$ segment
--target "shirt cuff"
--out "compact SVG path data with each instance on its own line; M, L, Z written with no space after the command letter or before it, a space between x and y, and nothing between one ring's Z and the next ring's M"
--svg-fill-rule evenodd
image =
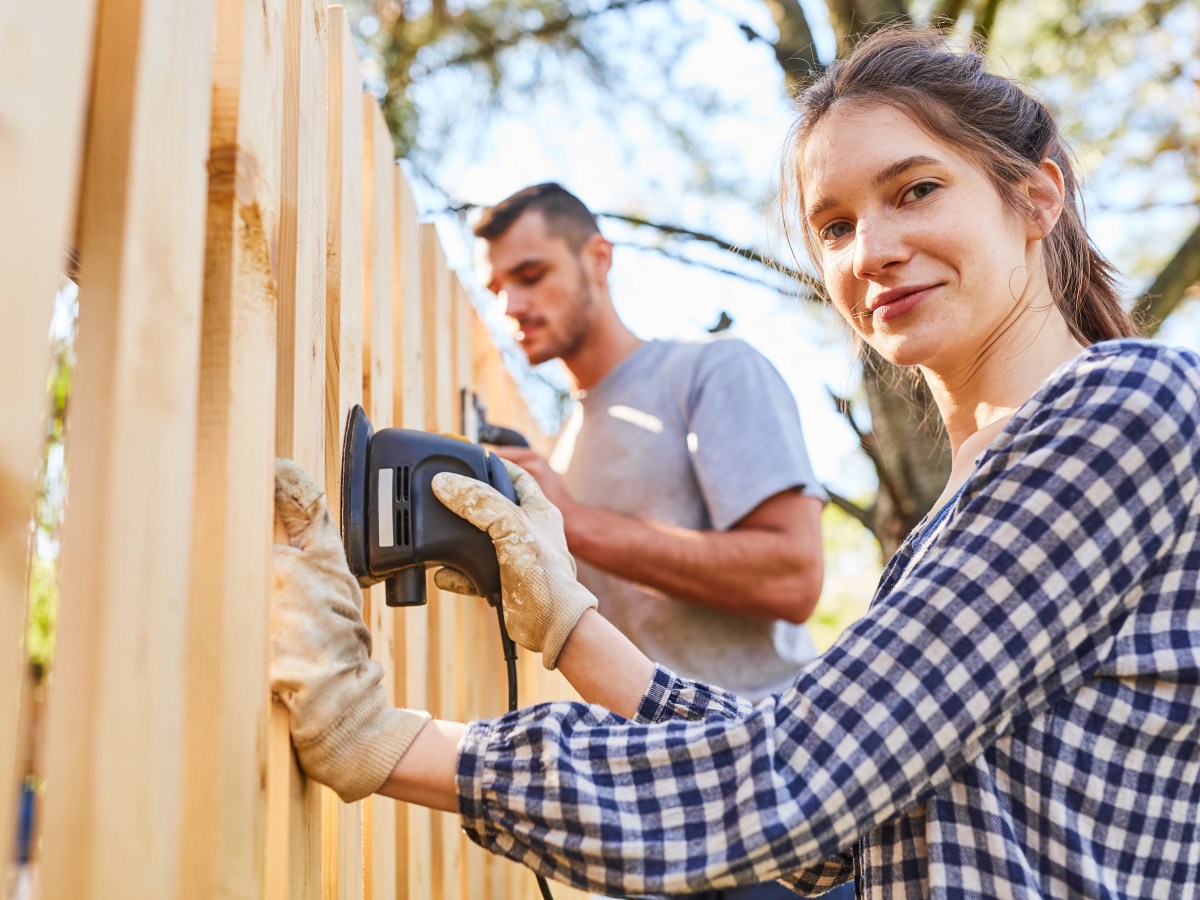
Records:
M639 702L634 718L637 723L654 723L670 717L667 712L670 708L670 701L675 682L679 679L673 673L660 665L656 665L649 686Z
M490 818L487 813L487 802L485 797L484 782L487 748L492 736L493 720L478 720L468 724L466 731L460 741L456 774L456 784L459 811L464 829L471 840L488 849L495 837L495 828L489 828Z

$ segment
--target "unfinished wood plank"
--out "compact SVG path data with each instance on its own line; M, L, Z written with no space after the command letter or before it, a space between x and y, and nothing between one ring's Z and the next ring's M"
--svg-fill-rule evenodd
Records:
M427 353L424 359L426 430L448 433L458 428L452 367L453 338L452 329L453 278L433 224L422 224L419 229L421 245L424 341ZM456 715L458 696L459 661L455 652L458 596L433 589L430 595L429 624L429 683L431 708L435 715L450 718ZM434 812L433 817L433 897L450 899L462 896L462 855L457 816Z
M326 305L327 340L326 347L326 446L342 446L345 416L353 405L361 400L362 372L362 270L362 173L361 78L348 19L342 6L329 6L328 23L328 76L327 211L328 215ZM330 458L326 483L333 484L339 476L340 459Z
M451 274L434 225L427 223L419 225L419 240L421 257L422 303L422 341L425 351L422 361L424 376L424 426L426 430L438 431L451 421L453 399L447 394L450 371L449 298L451 288Z
M504 684L505 674L495 611L483 599L459 598L460 610L466 620L460 624L457 650L463 671L457 715L464 721L489 715L500 715L505 706L490 706L487 697L489 685ZM472 367L473 324L475 317L466 289L459 279L455 279L452 313L454 341L452 365L456 395L459 399L457 430L473 438L478 436L467 434L467 420L473 419L473 411L468 412L473 388ZM487 871L493 863L493 857L468 839L463 831L459 836L463 851L464 896L485 899L489 894Z
M326 246L327 238L327 187L326 180L328 123L326 118L327 10L325 0L285 0L281 220L277 374L279 400L276 419L276 448L322 481L326 438L324 421Z
M362 145L361 104L362 82L348 18L340 5L328 7L327 127L326 166L327 214L326 273L326 370L325 391L326 419L326 486L340 486L341 449L347 413L362 397ZM343 805L333 793L322 789L320 823L309 820L309 830L296 838L317 839L319 846L321 896L343 896L361 888L361 804ZM293 867L293 881L306 873Z
M366 92L362 97L363 151L363 336L363 391L365 408L376 430L393 426L394 403L393 317L395 306L392 254L394 247L395 208L394 157L393 143L375 96ZM395 861L398 802L376 794L364 802L363 865L364 897L393 899L396 895L397 875ZM407 612L403 609L392 609L386 605L384 584L371 586L368 623L373 638L373 657L384 667L384 685L390 702L395 703L396 669L394 632L396 619Z
M400 427L420 429L425 427L424 387L425 383L422 305L421 247L416 202L401 165L393 166L393 242L392 263L394 375L394 420ZM403 655L394 672L397 703L416 709L429 709L429 607L398 610L394 620L396 646ZM398 811L395 868L400 894L415 898L432 896L432 811L413 805L401 805Z
M269 752L266 739L270 707L267 677L267 609L270 586L270 548L273 538L273 471L276 407L276 359L282 178L280 168L283 98L284 2L217 0L199 419L196 470L196 501L188 630L187 738L184 779L187 832L178 895L198 900L224 892L247 898L263 896Z
M27 561L38 467L44 440L41 424L46 410L46 377L50 362L49 326L67 247L72 244L86 113L96 0L54 0L46 4L9 3L0 14L0 133L0 174L4 181L5 215L0 218L0 289L5 327L0 332L0 357L5 361L3 390L0 394L0 634L15 636L0 646L0 683L20 686L25 672L24 641L27 588ZM28 737L19 701L21 689L10 689L0 697L0 810L14 811L20 778L17 763ZM13 815L7 813L0 821L0 847L13 847ZM45 59L58 59L54 78L46 78Z
M325 0L286 0L284 12L281 172L280 257L275 455L295 460L320 483L325 483L325 286L327 221L326 152L328 128L326 109L328 48ZM318 889L315 868L319 863L320 787L307 784L292 752L286 707L276 699L271 706L268 736L268 759L265 897L283 900L294 890L294 896L315 896ZM290 873L296 868L295 885Z
M212 3L199 1L168 4L113 0L100 7L82 190L79 245L85 268L71 418L71 499L65 528L55 673L48 710L46 803L43 825L42 896L50 898L159 898L175 895L182 855L184 714L189 548L192 523L199 347L212 54Z
M392 262L395 190L392 170L394 166L393 144L377 100L371 93L363 93L361 99L363 138L362 160L363 182L363 243L362 272L364 321L363 338L363 395L364 407L371 421L388 427L392 424L394 379L393 364L393 310L391 295L393 279Z
M393 288L398 306L393 320L395 331L393 344L396 355L395 423L407 428L423 428L425 423L425 354L422 295L423 286L421 234L416 201L410 184L402 166L397 164L394 169L395 191L394 215Z

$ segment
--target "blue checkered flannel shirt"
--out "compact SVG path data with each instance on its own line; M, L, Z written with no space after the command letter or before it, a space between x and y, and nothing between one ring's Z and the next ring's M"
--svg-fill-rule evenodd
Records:
M856 876L859 895L872 898L1200 898L1200 433L1200 358L1144 340L1097 344L1060 369L1015 415L984 455L948 514L918 550L911 538L890 562L868 613L799 674L792 689L753 706L731 694L657 670L634 724L585 704L549 703L470 725L461 746L457 783L463 824L473 841L557 879L621 897L782 879L798 893L813 895Z

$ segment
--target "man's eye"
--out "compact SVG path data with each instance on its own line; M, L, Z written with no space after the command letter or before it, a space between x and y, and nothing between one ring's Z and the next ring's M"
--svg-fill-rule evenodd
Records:
M545 274L541 271L525 275L520 278L520 283L524 286L532 286L541 280Z
M850 223L843 221L838 221L828 225L820 231L820 235L823 240L830 241L835 241L848 234L851 229Z

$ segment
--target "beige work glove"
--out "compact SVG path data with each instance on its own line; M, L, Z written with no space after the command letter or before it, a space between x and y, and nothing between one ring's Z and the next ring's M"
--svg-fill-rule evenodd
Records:
M290 730L300 764L307 777L333 788L346 803L361 799L381 787L404 752L430 717L428 713L390 707L381 680L385 670L371 658L371 636L363 620L361 591L347 564L341 539L319 488L300 467L288 460L275 460L275 512L287 533L290 546L276 544L273 549L274 584L270 615L270 687L290 710Z
M532 476L515 464L502 460L511 478L521 505L517 506L492 487L470 477L445 472L435 475L431 483L435 494L445 506L489 535L496 549L500 571L505 625L512 640L526 649L541 653L545 668L554 669L563 644L586 609L598 607L596 598L575 579L576 566L567 546L560 510L548 501ZM443 589L459 593L475 593L470 581L455 569L443 568L435 572L434 583Z

